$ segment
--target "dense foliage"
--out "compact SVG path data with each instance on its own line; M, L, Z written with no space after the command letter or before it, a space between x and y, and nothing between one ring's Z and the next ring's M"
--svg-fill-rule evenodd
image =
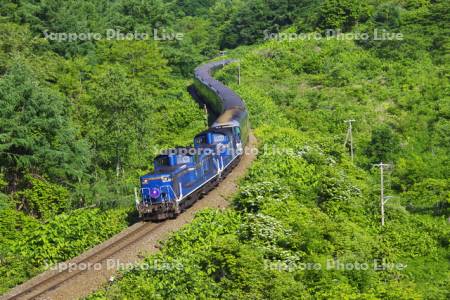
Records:
M242 83L237 85L235 64L216 75L239 93L248 104L260 154L243 182L230 210L201 212L192 224L172 236L157 255L146 258L147 264L163 263L152 269L127 271L120 281L92 297L135 298L309 298L448 299L449 194L450 104L448 93L448 1L439 0L376 0L372 1L300 0L201 1L197 0L108 1L104 0L76 1L4 1L0 2L0 264L1 293L43 270L46 265L66 260L113 235L134 220L131 194L139 176L151 169L151 161L157 150L189 143L195 133L204 128L202 113L186 91L194 67L230 47L228 56L241 59ZM86 39L56 41L46 36L52 33L106 33L110 31L149 33L149 40ZM351 41L338 38L283 40L266 40L272 32L297 37L302 33L314 32L323 35L330 29L350 33L367 32L371 38ZM379 172L372 164L382 161L392 164L385 177L386 195L393 196L386 206L386 227L379 225ZM351 163L344 143L347 119L354 119L355 162ZM325 269L327 261L370 263L366 271ZM405 269L373 270L373 260L408 265ZM404 34L401 40L374 40L374 30ZM183 33L183 39L154 40L162 34Z
M0 292L2 292L43 271L57 262L64 261L77 255L82 251L92 247L105 240L128 226L129 209L119 209L104 211L97 209L80 209L57 215L47 222L43 223L12 208L1 208L0 213L0 230L2 234L0 240L0 250L1 256L0 274L2 279Z
M170 66L160 42L136 40L132 41L108 40L89 42L60 42L45 38L45 32L84 32L83 30L100 30L103 18L94 19L99 15L89 15L91 10L103 15L102 6L84 2L84 9L79 9L77 1L61 5L56 2L16 2L2 1L1 5L0 34L0 205L1 221L0 272L2 276L0 291L4 291L42 270L45 266L74 256L106 239L136 219L133 210L133 187L137 185L139 176L151 169L152 159L158 151L172 146L186 144L194 134L205 127L202 114L187 92L188 81L176 71L177 65ZM80 20L92 17L90 25L84 28ZM121 16L115 20L126 21Z
M253 47L238 48L228 56L241 58L242 85L237 85L235 65L215 75L239 92L249 106L254 131L259 141L259 156L242 182L240 192L233 201L234 209L223 212L210 210L199 213L193 223L174 235L163 246L161 253L146 258L147 269L137 268L123 273L123 278L90 298L132 298L173 299L178 297L216 299L280 299L284 298L353 299L448 299L449 274L448 261L450 231L448 223L449 189L449 117L448 80L442 58L436 55L440 49L412 47L407 36L404 44L388 49L358 42L335 39L322 40L272 41ZM385 194L393 197L386 203L386 226L380 226L379 170L372 165L381 161L390 163L393 167L385 171ZM347 119L355 119L353 130L355 149L355 162L351 162L348 148L343 146ZM408 5L403 13L407 15L420 14L423 7ZM346 269L338 264L368 264L368 269ZM407 49L416 53L405 58L401 52ZM411 30L411 25L405 24L405 31ZM430 5L428 14L437 8ZM422 34L415 32L414 41Z

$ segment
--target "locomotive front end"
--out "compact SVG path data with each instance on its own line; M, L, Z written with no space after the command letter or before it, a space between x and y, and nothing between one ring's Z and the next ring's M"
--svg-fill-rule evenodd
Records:
M140 192L141 196L141 200L137 205L138 212L140 217L146 220L162 220L170 217L173 212L177 210L176 206L177 202L177 196L174 190L172 178L170 174L152 174L141 177L141 188Z

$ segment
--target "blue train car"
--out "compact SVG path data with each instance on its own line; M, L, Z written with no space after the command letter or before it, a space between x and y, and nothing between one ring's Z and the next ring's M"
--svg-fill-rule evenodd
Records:
M212 77L214 71L227 64L234 62L234 60L226 60L217 62L212 62L198 67L195 71L195 85L197 93L207 105L218 117L209 129L197 134L194 139L194 147L178 148L169 150L168 153L156 157L154 161L154 172L141 177L140 199L136 198L137 209L142 219L151 220L162 220L175 217L212 189L238 164L249 137L249 129L248 114L242 99L230 89Z
M169 154L159 155L154 161L154 173L150 173L141 177L141 201L137 203L140 216L145 219L158 220L175 217L183 210L189 207L197 200L200 195L200 189L206 186L211 188L211 183L216 183L220 175L220 166L218 156L210 149L186 148L177 148L167 151Z
M197 148L210 148L215 154L217 160L218 160L220 168L220 172L225 171L236 158L241 155L242 152L240 148L241 144L238 138L235 128L230 127L228 128L211 128L197 135L194 139L194 146Z

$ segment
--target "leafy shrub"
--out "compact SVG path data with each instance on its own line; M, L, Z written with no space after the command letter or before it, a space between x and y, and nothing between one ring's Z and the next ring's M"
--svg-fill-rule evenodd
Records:
M374 129L369 145L365 148L365 153L369 158L372 163L387 162L392 161L395 154L400 150L399 139L398 137L389 126L381 126Z
M344 31L348 31L359 21L363 22L368 19L369 15L369 6L364 2L352 0L346 0L342 1L336 0L326 0L320 5L317 24L321 29L340 29Z
M37 267L41 267L45 264L51 265L51 264L69 259L77 255L81 252L105 240L123 229L127 226L126 220L127 210L123 209L112 210L103 212L98 209L82 209L73 211L69 214L60 214L47 222L49 223L25 225L21 234L21 239L17 241L15 246L17 253L27 258L30 264Z
M428 213L432 213L438 215L449 215L448 208L450 204L450 191L449 180L441 180L429 178L421 182L416 183L406 192L402 194L404 204L411 212Z
M328 213L331 214L335 214L339 211L346 211L349 209L355 209L355 199L359 198L362 196L360 188L351 184L348 179L343 174L329 173L324 173L318 186L317 199L318 205Z
M256 213L264 206L265 202L276 201L282 201L287 198L290 193L288 189L284 185L277 181L273 182L262 182L242 187L241 188L239 195L234 201L234 204L237 210L241 211L250 212Z
M69 191L65 188L56 184L53 184L41 178L36 178L31 175L27 175L25 179L28 183L29 187L16 193L15 197L17 200L19 209L39 218L46 220L69 209L70 205L69 196Z

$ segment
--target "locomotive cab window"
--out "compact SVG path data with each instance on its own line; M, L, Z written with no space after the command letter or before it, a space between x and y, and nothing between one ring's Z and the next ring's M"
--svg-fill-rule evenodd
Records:
M222 134L214 134L213 137L213 141L215 144L218 143L228 143L228 139L226 135Z
M207 139L206 135L202 135L195 138L195 144L207 144Z
M176 161L178 165L182 164L186 164L191 162L192 161L191 156L187 155L177 155L176 160Z
M241 140L241 131L240 127L234 127L235 135L237 138L238 142L242 141Z
M170 161L168 156L164 156L160 157L155 160L156 166L162 167L164 166L168 166L170 165Z

